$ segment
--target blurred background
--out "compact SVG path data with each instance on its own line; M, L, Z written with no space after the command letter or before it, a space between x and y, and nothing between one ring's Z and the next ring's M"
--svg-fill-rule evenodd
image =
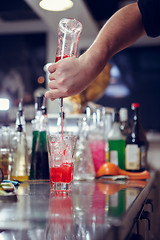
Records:
M40 0L2 0L0 7L0 98L2 99L0 103L1 108L0 113L0 124L3 125L15 122L18 103L22 97L23 100L26 121L30 122L34 117L34 106L35 96L46 91L48 83L48 77L45 65L55 60L55 56L57 45L57 29L60 19L64 17L71 18L75 18L82 22L83 29L79 44L79 55L91 45L100 29L110 16L121 7L127 4L136 1L112 0L113 1L105 0L73 0L73 7L68 10L59 12L47 11L39 7ZM160 59L160 37L154 39L146 37L142 37L131 47L115 55L109 63L109 69L105 76L100 77L106 78L103 83L106 88L100 89L98 94L94 96L94 92L96 88L92 87L92 97L86 100L107 107L121 107L130 108L132 102L140 102L141 106L141 120L146 131L160 131ZM57 113L58 109L56 102L52 102L48 100L48 113ZM9 101L5 103L8 110L4 110L4 103L3 99L8 99ZM77 100L71 99L71 106L75 104ZM101 81L97 80L97 84L101 85ZM81 113L83 113L83 108L80 109ZM86 102L83 102L84 106L86 106Z

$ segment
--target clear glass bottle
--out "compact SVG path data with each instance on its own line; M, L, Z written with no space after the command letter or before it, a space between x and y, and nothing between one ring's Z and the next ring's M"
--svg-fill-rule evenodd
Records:
M140 119L140 104L138 103L132 103L131 107L132 111L132 124L131 131L128 135L126 141L126 160L125 162L126 170L131 171L142 171L145 169L147 169L147 158L148 142L147 140L145 131L142 126Z
M28 179L28 150L27 146L26 135L23 129L23 127L21 123L18 124L15 135L15 139L16 145L15 149L14 158L11 171L11 177L10 177L13 181L13 179L21 181L27 181Z
M62 18L59 23L58 28L58 39L56 55L55 62L57 62L61 59L71 57L75 57L77 56L78 46L80 35L82 31L82 26L81 22L77 21L76 19L70 18ZM61 125L62 139L63 137L63 98L59 99L61 100L60 106L61 106L60 114L61 118Z
M78 21L76 19L70 18L62 18L59 23L58 28L58 39L56 57L55 62L59 61L61 59L68 57L75 57L77 56L78 46L80 36L82 29L82 24Z
M108 139L109 157L109 161L117 165L122 169L125 169L125 138L122 134L120 128L119 111L118 109L114 109L113 116L113 121L111 129L108 135Z
M88 119L84 118L79 122L79 132L76 146L75 161L74 168L74 172L73 179L76 180L93 180L95 177L95 171L93 163L93 161L89 145L88 136L88 127L87 120Z
M18 108L16 119L16 129L17 129L19 124L21 123L23 128L23 131L26 132L26 125L24 112L23 105L23 100L21 99L19 103Z
M126 138L130 130L128 119L128 109L126 108L120 108L119 112L120 118L120 129L122 133Z

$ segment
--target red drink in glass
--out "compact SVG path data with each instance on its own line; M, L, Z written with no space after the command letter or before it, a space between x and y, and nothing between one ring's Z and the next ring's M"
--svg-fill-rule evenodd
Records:
M51 183L59 182L66 183L70 183L72 181L73 177L73 172L74 166L73 168L73 163L64 163L62 164L58 167L51 167L50 170L50 179Z
M73 178L74 162L74 153L76 141L76 136L70 135L65 134L63 137L63 141L61 134L56 135L48 133L47 137L48 151L49 161L50 177L50 181L52 188L52 189L57 190L65 191L66 190L71 190Z

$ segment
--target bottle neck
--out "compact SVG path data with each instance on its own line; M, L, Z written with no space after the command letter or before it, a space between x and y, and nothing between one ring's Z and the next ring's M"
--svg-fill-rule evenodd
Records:
M133 108L133 121L135 122L139 122L140 119L139 114L139 108L135 108L134 110Z
M120 123L119 111L116 109L115 111L114 109L113 118L113 123Z
M47 114L42 114L40 118L40 122L39 131L47 131L48 123L48 121Z

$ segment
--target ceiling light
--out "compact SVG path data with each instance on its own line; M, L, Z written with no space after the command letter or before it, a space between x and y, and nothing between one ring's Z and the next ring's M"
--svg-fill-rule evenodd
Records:
M73 4L72 0L41 0L39 4L41 8L42 8L49 11L64 11L68 9L72 8Z
M3 111L9 110L10 104L10 103L9 99L5 98L0 98L0 110Z

